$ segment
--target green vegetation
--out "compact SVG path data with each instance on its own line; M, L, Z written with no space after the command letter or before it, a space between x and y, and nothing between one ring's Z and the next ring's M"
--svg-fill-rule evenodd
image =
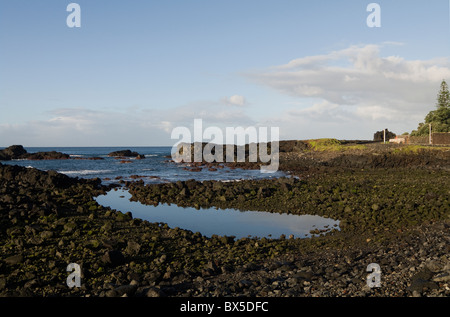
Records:
M430 147L419 145L407 145L397 148L393 149L392 152L394 154L416 154L420 153L421 150L429 150L430 148Z
M438 95L437 102L436 110L430 111L426 117L424 123L420 123L417 130L412 131L411 136L424 136L429 135L429 125L431 124L432 128L432 132L450 132L450 94L447 83L444 79L441 84L441 88Z
M450 146L437 146L433 147L421 145L406 145L396 148L391 151L392 154L419 154L424 151L446 151L450 150Z
M339 140L331 138L326 138L322 139L318 139L308 140L307 142L311 148L312 150L317 151L323 151L321 152L328 151L334 152L341 151L345 151L351 149L358 150L362 150L366 148L366 146L362 145L343 145Z

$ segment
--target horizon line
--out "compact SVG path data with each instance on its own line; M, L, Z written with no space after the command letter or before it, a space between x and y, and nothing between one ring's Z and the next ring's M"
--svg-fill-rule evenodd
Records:
M25 148L61 148L71 148L82 147L91 148L95 147L97 148L120 147L156 147L172 147L175 145L116 145L88 146L83 146L79 145L71 146L63 145L65 146L27 146L20 144L11 144L7 146L0 145L0 148L6 148L15 145L19 145ZM296 139L286 139L280 140L277 142L290 141L306 141L310 140L331 139L335 139L339 141L369 141L373 142L373 140L365 139L349 139L329 138L324 137L322 138L318 138ZM219 145L228 145L226 144L216 144ZM211 143L209 142L202 142L205 143ZM195 141L190 143L196 143ZM261 142L256 142L259 143ZM248 144L250 143L245 143ZM237 144L232 144L235 145Z

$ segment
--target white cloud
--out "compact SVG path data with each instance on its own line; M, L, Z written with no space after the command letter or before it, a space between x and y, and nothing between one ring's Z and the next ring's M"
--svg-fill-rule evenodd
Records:
M165 137L166 134L160 126L149 127L148 123L152 121L150 116L143 116L141 112L134 114L127 113L126 111L120 112L116 111L96 111L84 108L65 108L56 110L46 113L47 119L29 121L19 124L13 126L8 124L0 124L0 139L4 141L8 139L8 144L0 144L6 146L13 144L21 144L25 146L94 146L149 145L164 145Z
M309 107L300 109L293 109L288 111L287 113L292 116L296 117L300 117L307 118L313 120L319 120L323 122L330 121L334 121L337 119L346 119L348 115L345 110L339 107L339 105L331 103L327 101L321 101L323 102L316 103Z
M165 132L170 133L173 129L174 128L172 123L168 121L161 121L161 122L159 127L165 131Z
M220 101L199 101L169 109L141 108L128 108L112 110L93 110L85 108L60 108L44 113L46 119L30 121L14 125L0 123L0 140L9 144L0 144L0 146L8 146L12 144L21 144L26 146L126 146L164 145L171 146L178 141L171 139L171 133L174 128L179 126L192 128L195 119L203 119L204 127L211 126L217 126L221 128L228 126L247 126L255 124L244 112L240 107L230 107Z
M382 56L382 47L402 44L386 42L381 45L367 45L353 46L326 54L299 58L282 65L273 66L263 70L246 74L247 78L294 98L288 109L276 112L265 120L268 124L279 126L281 137L286 139L293 138L297 139L326 137L371 139L376 131L387 128L397 133L401 133L415 129L429 111L434 109L440 84L443 79L450 80L450 60L446 58L438 58L427 60L408 60L399 56Z
M164 120L179 125L186 126L193 123L194 119L201 119L209 124L221 125L240 124L251 124L255 122L243 111L245 110L240 107L228 107L229 103L222 99L218 101L197 101L168 110L162 110L156 111L157 115ZM234 102L238 101L242 102L241 98L235 98ZM243 102L245 103L245 98Z
M332 135L334 123L351 122L365 131L379 125L388 124L404 129L408 127L415 128L428 112L434 108L440 83L443 79L450 79L450 60L446 58L438 58L430 60L407 60L398 56L382 57L381 52L382 47L388 45L401 45L401 43L383 43L383 45L373 45L353 46L326 54L299 58L282 65L274 66L258 72L246 74L251 80L298 99L303 106L297 106L278 115L279 122L287 127L291 116L298 122L300 117L310 120L302 122L318 133L320 124L328 123L322 127Z
M247 105L247 102L244 96L238 95L234 95L232 96L223 98L222 101L227 105L242 107Z

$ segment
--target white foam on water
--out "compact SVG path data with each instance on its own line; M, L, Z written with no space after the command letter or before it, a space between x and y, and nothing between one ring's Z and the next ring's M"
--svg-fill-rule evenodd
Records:
M69 175L76 174L85 175L98 174L102 174L112 172L112 170L77 170L73 171L57 171L60 173Z

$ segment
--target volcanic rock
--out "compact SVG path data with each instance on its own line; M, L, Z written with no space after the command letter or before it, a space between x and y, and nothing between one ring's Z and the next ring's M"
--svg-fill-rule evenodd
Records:
M115 151L108 154L109 157L138 157L142 159L144 156L136 152L134 152L130 150L121 150L119 151Z

